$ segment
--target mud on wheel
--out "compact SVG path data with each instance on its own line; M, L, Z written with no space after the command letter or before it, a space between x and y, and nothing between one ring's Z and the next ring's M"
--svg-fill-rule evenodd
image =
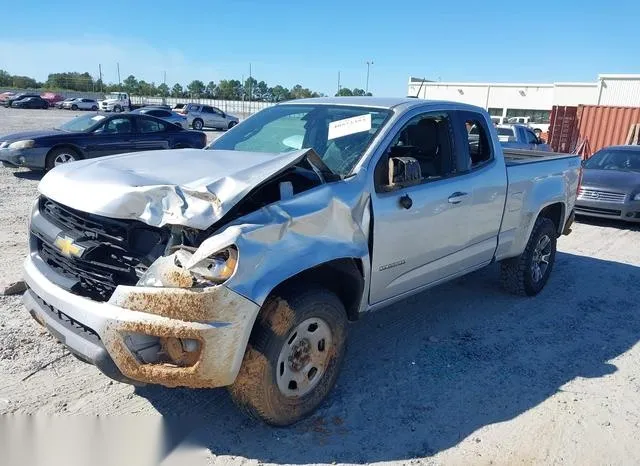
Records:
M342 361L345 348L347 319L344 307L335 294L323 289L308 289L304 291L293 291L270 297L263 307L252 333L238 377L229 390L234 401L245 413L270 424L282 426L293 424L313 412L329 393L335 383Z
M551 220L545 217L539 217L536 221L528 242L522 254L514 258L506 260L501 263L501 280L504 288L513 293L526 296L532 296L538 294L544 287L549 277L555 261L557 236L556 226Z

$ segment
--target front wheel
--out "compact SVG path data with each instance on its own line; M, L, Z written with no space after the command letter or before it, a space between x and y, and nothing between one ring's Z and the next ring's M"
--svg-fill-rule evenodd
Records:
M98 107L94 105L94 106L91 107L92 112L93 111L97 111L98 109Z
M113 110L115 113L119 113L123 110L122 109L119 105L115 105L117 106L114 106Z
M71 107L72 110L76 111L78 110L78 106L75 104L74 103Z
M326 290L313 288L302 291L294 291L269 298L265 303L253 330L240 371L233 385L228 389L236 405L247 414L272 425L283 426L292 424L311 414L327 396L335 383L345 351L347 324L346 313L343 305L336 295Z
M229 122L227 130L228 128L229 130L233 128L237 123L238 122Z
M46 160L45 168L47 171L57 166L75 161L81 158L78 153L74 150L70 148L60 148L54 150L49 153Z
M520 256L501 262L501 280L504 288L512 293L524 296L533 296L539 293L544 287L550 275L555 261L557 237L555 225L549 218L541 217L536 220L530 237L524 251Z
M195 119L192 124L193 129L196 130L202 130L204 125L203 126L203 121L200 119Z

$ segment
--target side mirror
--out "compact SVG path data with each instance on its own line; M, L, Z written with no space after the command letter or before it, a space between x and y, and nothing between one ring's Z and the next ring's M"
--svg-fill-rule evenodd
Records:
M422 179L421 168L418 161L412 157L390 157L388 164L388 189L393 189L412 185L420 183Z

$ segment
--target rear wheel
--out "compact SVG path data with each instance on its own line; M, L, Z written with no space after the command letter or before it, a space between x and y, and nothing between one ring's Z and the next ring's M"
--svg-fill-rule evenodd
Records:
M119 105L115 105L113 109L114 112L116 113L120 113L122 111L122 107Z
M198 118L197 118L193 121L192 126L194 130L202 130L204 125L202 120Z
M46 163L45 167L47 171L57 166L75 161L81 159L81 156L74 150L70 148L62 147L64 148L53 149L47 156Z
M97 111L98 109L99 108L95 105L91 107L92 112L93 111Z
M253 330L240 371L234 383L228 388L233 400L242 411L269 424L283 426L297 422L312 413L326 397L335 383L345 351L347 321L344 307L336 295L326 290L312 288L302 291L295 291L269 298L265 303Z
M501 280L504 288L515 294L526 296L532 296L538 294L544 287L551 273L555 260L557 236L555 224L549 219L545 217L540 217L536 221L529 240L524 251L520 256L501 262Z

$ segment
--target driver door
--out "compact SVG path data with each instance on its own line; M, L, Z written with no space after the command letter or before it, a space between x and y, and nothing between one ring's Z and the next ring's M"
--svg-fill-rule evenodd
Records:
M133 140L134 134L133 122L129 116L124 115L111 118L107 120L100 126L93 131L91 139L87 147L87 153L88 157L98 157L134 151L136 150Z
M473 203L472 190L466 175L459 173L459 168L463 162L459 144L454 144L454 111L453 112L422 113L410 119L395 136L390 146L376 165L374 179L375 191L372 195L373 219L373 243L370 304L376 304L438 281L458 272L466 267L468 262L465 249L469 241L469 219ZM413 157L419 162L422 174L420 181L413 185L392 189L384 188L388 181L388 158L394 156Z

